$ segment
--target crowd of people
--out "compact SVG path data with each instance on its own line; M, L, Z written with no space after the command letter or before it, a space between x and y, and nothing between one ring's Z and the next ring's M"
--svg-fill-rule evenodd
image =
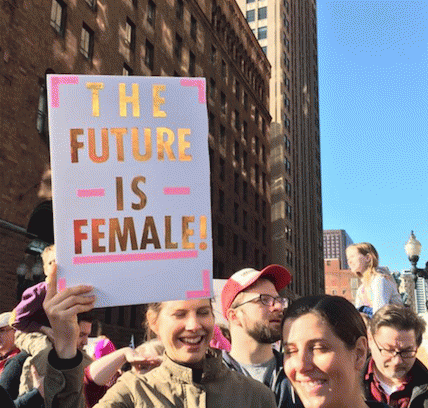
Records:
M228 324L227 330L221 331L215 322L211 299L193 299L148 304L146 316L147 328L153 338L134 349L130 347L117 349L107 337L100 337L92 356L87 355L84 348L91 330L91 313L95 300L90 286L82 285L58 291L54 250L44 258L46 281L28 290L13 312L0 314L0 399L2 407L110 408L153 407L332 408L337 407L368 408L428 408L428 369L416 358L425 328L425 321L401 302L395 283L388 271L379 267L377 251L370 243L354 244L346 250L351 270L362 279L355 306L341 296L323 295L301 297L293 302L280 295L293 278L285 267L270 265L261 270L246 268L235 273L225 283L221 296L222 313ZM123 370L125 362L131 369Z

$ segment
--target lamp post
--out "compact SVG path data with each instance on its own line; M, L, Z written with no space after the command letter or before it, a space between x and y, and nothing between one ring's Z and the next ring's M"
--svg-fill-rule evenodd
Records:
M428 280L428 261L426 264L425 268L423 269L417 267L417 264L421 250L422 246L420 242L416 238L413 231L411 231L410 237L405 246L405 251L412 265L411 272L414 276L415 280L419 277L423 277L424 279Z

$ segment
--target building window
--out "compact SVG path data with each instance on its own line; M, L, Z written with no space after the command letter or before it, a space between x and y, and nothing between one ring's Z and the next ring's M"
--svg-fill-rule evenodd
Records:
M255 209L257 213L259 210L259 195L257 192L255 195Z
M262 226L262 241L263 245L266 245L266 242L267 230L265 226Z
M256 2L254 1L256 0L246 0L246 2L247 4L252 3Z
M220 144L221 146L225 146L226 138L226 130L225 126L221 125L220 126Z
M258 9L258 20L266 19L267 17L267 7L262 7Z
M248 22L252 22L255 21L255 9L251 9L253 10L247 10L246 14L246 18Z
M248 155L247 151L244 150L243 153L243 166L246 172L247 171L248 173Z
M243 199L246 203L248 200L248 183L245 181L243 181Z
M226 80L227 74L227 69L226 64L224 60L222 60L221 69L221 75L224 80Z
M234 206L234 223L238 225L239 223L239 206L235 201Z
M236 141L234 143L234 156L236 161L239 162L240 160L240 148L239 143L240 142Z
M180 62L182 57L182 51L183 41L180 35L176 34L175 41L174 54L178 62Z
M214 114L210 112L209 115L209 133L213 136L214 136L215 130L215 116Z
M92 60L94 44L94 33L84 22L83 24L81 34L80 52L81 52L88 61Z
M244 109L247 110L248 110L248 94L244 91L243 101Z
M234 255L238 255L238 248L239 238L237 234L234 234L233 241L233 253Z
M195 53L194 55L192 51L189 51L189 75L193 77L194 75L195 77L196 60Z
M265 46L261 47L261 48L265 55L267 54L267 46Z
M239 81L235 79L235 95L237 100L239 101L240 97L240 94L241 90Z
M259 253L259 249L256 248L254 251L254 262L256 267L258 268L259 266L259 257L260 259Z
M184 12L184 7L183 0L176 0L176 18L182 21Z
M235 119L234 122L235 129L239 131L240 129L240 115L238 111L236 109L234 112Z
M242 258L245 262L247 259L247 241L243 240L242 243Z
M258 38L259 40L264 39L268 38L267 37L267 26L263 26L258 28Z
M216 53L217 55L216 48L213 46L211 46L211 63L213 63L213 65L216 61ZM223 60L222 62L224 62Z
M219 189L219 211L222 213L224 213L225 207L225 195L223 190Z
M217 242L219 246L224 246L225 241L224 236L224 228L223 224L219 223L218 224L218 238Z
M221 109L221 113L226 114L227 105L226 100L226 96L222 91L221 93L221 107L220 105Z
M135 36L136 28L134 23L128 18L127 19L126 23L125 36L125 44L129 46L130 50L133 51L135 50Z
M264 200L262 200L262 216L266 221L267 217L267 210L266 201Z
M156 8L156 4L151 0L149 0L148 4L147 15L147 20L149 24L153 27L155 26Z
M246 121L243 121L243 134L244 138L248 144L249 133L248 132L248 125Z
M239 195L239 175L238 173L234 173L234 192Z
M124 64L122 74L124 76L132 76L133 74L133 69L130 67L125 63Z
M210 80L210 90L209 94L211 99L215 99L216 91L216 84L214 79L212 77Z
M152 44L146 38L145 55L145 64L152 72L154 68L154 45Z
M257 241L259 239L260 231L259 232L260 226L260 224L258 220L255 220L254 223L254 237Z
M225 179L225 160L222 158L220 158L220 179L224 181Z
M197 35L197 20L193 17L195 16L191 16L191 20L190 33L191 38L196 41Z
M59 35L64 36L65 32L66 12L66 4L61 0L53 0L52 3L50 24L55 30Z
M248 215L247 211L243 210L243 229L246 230L248 229Z

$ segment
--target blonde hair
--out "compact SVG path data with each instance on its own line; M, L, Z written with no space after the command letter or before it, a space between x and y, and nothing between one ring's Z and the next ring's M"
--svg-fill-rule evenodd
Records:
M347 249L352 248L356 248L359 253L364 256L369 256L368 266L367 266L366 270L362 272L362 281L364 285L368 286L371 282L375 275L380 273L376 269L379 264L379 256L377 251L373 245L367 242L362 242L360 243L353 244L347 247Z
M47 246L43 251L41 255L42 261L43 259L43 265L45 269L48 265L50 265L54 260L55 262L56 254L56 249L54 243L53 245Z

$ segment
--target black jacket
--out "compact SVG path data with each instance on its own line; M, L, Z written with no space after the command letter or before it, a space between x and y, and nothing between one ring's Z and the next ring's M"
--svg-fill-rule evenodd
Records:
M292 388L290 383L284 372L283 365L283 354L274 349L273 350L276 362L275 368L270 378L266 379L265 384L274 392L278 408L304 408L299 398ZM247 370L241 366L238 362L229 355L229 353L223 350L223 361L227 367L246 376L251 377Z

